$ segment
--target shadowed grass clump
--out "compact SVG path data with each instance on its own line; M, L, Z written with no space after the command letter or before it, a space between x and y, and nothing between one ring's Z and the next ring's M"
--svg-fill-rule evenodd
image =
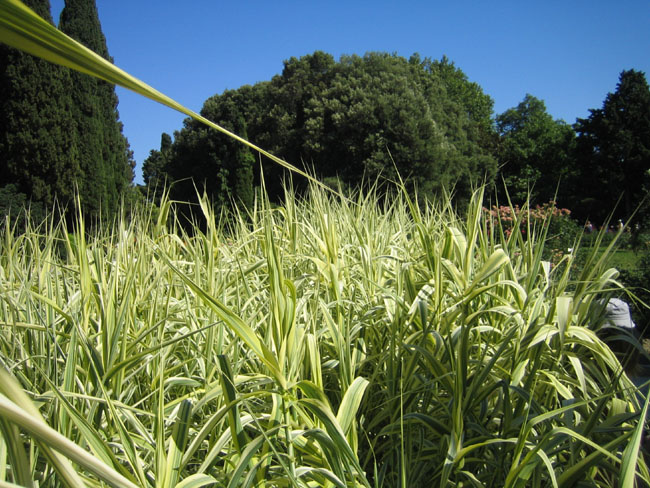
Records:
M303 199L287 191L286 204L274 209L262 196L247 214L218 220L205 198L200 205L208 224L189 233L174 219L174 203L164 198L157 216L142 210L91 236L80 219L72 233L62 221L32 226L20 234L6 224L0 237L0 361L7 372L0 377L0 481L28 486L111 486L501 486L613 486L623 479L650 478L639 449L641 432L639 396L618 359L597 336L603 300L618 290L617 271L606 266L612 247L592 253L577 277L571 253L554 265L543 260L546 225L519 230L516 221L508 234L482 211L482 193L478 191L462 219L447 205L418 204L402 193L388 201L371 192L348 199L337 198L315 186Z

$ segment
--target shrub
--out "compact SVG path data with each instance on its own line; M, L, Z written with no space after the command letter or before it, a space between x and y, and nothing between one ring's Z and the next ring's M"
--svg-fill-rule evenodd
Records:
M490 228L501 228L507 238L511 238L513 232L518 232L524 237L531 232L538 234L544 232L544 249L543 258L557 262L574 247L576 240L582 232L580 226L570 217L571 211L566 208L558 208L553 200L541 205L537 205L533 208L514 206L494 206L490 209L483 207Z
M26 223L26 215L28 211L32 223L38 222L42 222L45 216L45 213L41 204L37 202L30 202L25 194L19 191L17 185L13 184L8 184L0 188L0 227L4 226L8 221L12 227L20 230L24 228Z
M642 335L646 336L648 331L648 325L650 322L650 311L648 307L650 304L650 251L645 250L641 256L636 262L635 267L628 267L620 269L620 280L635 296L637 299L636 305L631 308L632 315L638 329Z

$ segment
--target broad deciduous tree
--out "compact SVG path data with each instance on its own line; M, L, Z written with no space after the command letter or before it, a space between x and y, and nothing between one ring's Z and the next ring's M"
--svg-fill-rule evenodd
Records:
M282 73L271 80L211 97L204 105L202 114L224 126L246 131L252 140L292 163L299 165L324 179L339 178L344 185L356 186L365 181L372 182L379 176L395 180L397 170L409 187L416 188L422 196L428 197L453 188L458 196L468 195L472 184L491 180L496 172L496 161L482 143L482 131L490 131L491 100L459 70L447 62L439 64L382 53L371 53L364 56L343 56L338 62L329 54L316 52L311 55L286 60ZM213 192L220 193L224 180L232 190L233 162L241 160L238 148L189 120L182 131L177 133L168 170L173 179L193 177L196 182L214 188ZM279 195L283 174L262 161L266 187L272 197ZM186 196L190 188L180 184L174 186Z
M500 138L497 151L501 168L500 173L509 194L517 203L521 203L528 198L540 204L556 198L556 191L564 192L568 187L568 181L574 170L573 153L575 134L571 126L560 120L555 120L547 112L544 102L528 93L521 103L496 117L496 127Z

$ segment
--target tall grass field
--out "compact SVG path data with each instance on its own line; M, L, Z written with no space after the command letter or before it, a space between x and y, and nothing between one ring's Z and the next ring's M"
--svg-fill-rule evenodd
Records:
M0 42L135 91L229 135L313 183L308 192L299 196L288 190L283 207L272 206L261 191L252 210L231 215L216 215L205 197L197 209L204 224L188 227L176 217L175 203L165 197L158 209L143 207L109 223L62 222L55 219L19 228L9 219L0 226L0 487L414 487L493 487L644 486L650 476L641 446L648 401L626 373L625 363L598 337L607 298L623 293L609 260L616 243L601 246L601 235L577 266L578 238L569 251L544 248L552 239L549 222L526 218L525 208L505 224L484 210L481 190L460 215L448 201L438 204L414 201L403 189L389 199L372 191L347 199L326 190L307 174L191 111L68 38L16 0L0 1Z
M174 202L164 199L157 213L144 209L90 233L80 218L74 225L53 221L19 230L6 221L0 237L0 486L231 487L628 486L650 477L640 449L645 405L617 357L594 333L602 321L602 300L618 291L617 270L607 267L607 249L594 251L578 273L571 252L552 263L542 259L548 226L516 223L507 232L483 210L482 193L478 191L461 219L449 205L422 204L402 193L381 201L373 191L347 200L313 186L305 197L288 192L284 206L271 206L262 195L248 214L215 215L204 198L199 209L208 224L187 229L175 219Z

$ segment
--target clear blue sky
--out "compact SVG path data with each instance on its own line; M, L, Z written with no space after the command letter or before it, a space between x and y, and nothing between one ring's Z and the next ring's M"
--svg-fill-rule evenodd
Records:
M439 60L444 54L494 99L497 114L517 105L528 92L544 101L551 116L574 124L576 117L587 117L589 108L600 108L607 93L615 90L619 73L625 69L641 70L650 76L650 0L479 1L342 1L196 0L192 1L96 0L109 51L118 66L197 112L208 97L239 86L267 80L282 72L283 60L323 50L338 59L340 55L384 51L408 57L415 52ZM158 149L161 133L180 130L184 116L123 89L118 89L120 117L137 161L136 182L141 182L141 165L151 149ZM53 18L57 22L64 0L51 0Z

